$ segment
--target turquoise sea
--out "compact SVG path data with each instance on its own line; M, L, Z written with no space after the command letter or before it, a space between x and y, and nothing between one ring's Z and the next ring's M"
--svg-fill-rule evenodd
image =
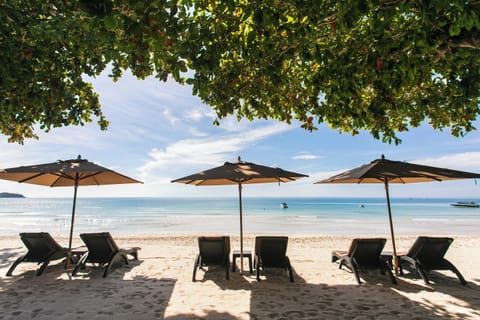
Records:
M109 231L113 234L121 236L133 235L204 234L230 234L235 235L239 233L239 204L237 198L202 199L196 198L79 198L77 201L74 234L86 232ZM309 235L389 235L386 201L384 198L244 198L243 209L244 233L253 235L266 234ZM398 199L392 198L391 203L396 235L480 235L480 208L457 208L449 204L459 201L472 201L472 199ZM57 235L68 235L72 208L72 198L0 198L0 236L14 236L21 232L32 231L45 231ZM287 202L288 208L282 210L280 203Z

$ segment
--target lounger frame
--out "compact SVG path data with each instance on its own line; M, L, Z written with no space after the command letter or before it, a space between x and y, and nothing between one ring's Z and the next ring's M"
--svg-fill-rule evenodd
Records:
M413 245L405 255L399 255L398 258L399 262L400 274L403 275L403 265L407 264L415 269L419 274L426 284L430 284L428 273L435 270L451 270L457 277L462 285L466 285L467 282L459 271L451 262L444 258L445 255L453 241L453 238L445 237L434 237L420 236L415 241Z
M192 277L192 281L195 282L196 280L196 273L198 269L201 269L206 266L221 266L225 267L226 271L226 279L229 280L230 260L229 258L230 254L230 240L229 236L209 237L203 236L198 238L199 253L197 255L194 264Z
M125 248L119 248L109 232L103 232L99 233L88 233L80 234L80 237L89 250L83 255L81 257L74 267L72 272L72 276L76 275L80 268L85 269L87 263L97 264L104 267L103 277L106 277L112 266L118 262L122 261L126 264L129 264L128 257L127 255L131 255L134 260L138 260L138 255L139 247Z
M255 246L254 267L256 270L256 275L257 281L260 281L260 271L266 268L280 268L284 269L288 272L290 281L294 283L293 271L290 260L286 254L288 241L288 237L284 236L257 236L255 240Z
M355 276L357 282L360 286L361 282L359 272L360 270L375 269L380 270L381 274L387 274L393 284L397 284L395 277L394 277L390 267L382 257L381 254L387 240L383 238L357 238L352 240L350 247L348 252L336 250L332 252L332 262L339 262L339 270L344 266L348 268Z
M67 249L58 244L49 233L43 232L37 232L35 233L20 233L20 237L27 249L27 253L18 258L7 271L6 276L11 276L16 267L23 262L31 262L39 264L40 266L36 273L37 276L41 275L45 270L51 261L66 258L67 254Z

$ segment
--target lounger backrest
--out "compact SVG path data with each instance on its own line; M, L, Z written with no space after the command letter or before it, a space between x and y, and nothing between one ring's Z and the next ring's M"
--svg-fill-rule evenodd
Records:
M111 256L112 256L119 251L119 249L109 232L104 232L102 233L89 233L79 234L82 240L88 248L88 260L91 261L101 262L104 261L109 261Z
M228 236L223 236L221 237L199 237L198 240L200 255L202 260L202 264L222 264L228 261L230 253L230 240Z
M452 238L444 237L422 237L417 238L407 254L409 256L412 258L417 259L421 262L426 264L438 262L438 261L442 260L448 249L453 240Z
M22 241L28 249L27 257L30 259L37 259L41 260L51 256L56 252L63 248L53 239L49 233L40 232L42 233L20 233L20 237Z
M285 261L286 254L288 241L288 237L284 236L260 236L256 237L255 244L255 254L261 258L263 267L270 267L280 266L284 265Z
M353 239L349 251L348 255L353 258L356 263L360 265L367 266L371 265L373 266L378 265L381 253L386 243L386 239L382 238L370 238L368 239Z

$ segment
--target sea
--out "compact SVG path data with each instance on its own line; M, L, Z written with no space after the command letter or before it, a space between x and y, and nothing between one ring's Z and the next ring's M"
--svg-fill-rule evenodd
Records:
M74 235L86 232L97 232L108 231L117 236L201 235L218 234L239 235L240 229L239 198L78 198L75 206ZM385 198L244 198L242 204L242 225L244 235L359 235L382 235L386 236L390 234L387 205ZM472 201L472 199L434 199L392 198L391 209L395 235L480 235L480 208L466 208L450 206L457 201ZM73 202L71 198L0 198L0 236L15 236L22 232L49 232L56 235L68 235L70 230ZM282 203L286 203L287 208L282 208Z

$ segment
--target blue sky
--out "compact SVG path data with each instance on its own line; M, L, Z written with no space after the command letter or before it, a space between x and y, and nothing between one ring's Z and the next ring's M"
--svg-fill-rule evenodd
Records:
M51 162L60 159L71 159L80 154L84 158L143 181L142 185L138 184L114 186L82 187L78 194L83 197L139 196L154 197L237 197L237 188L233 186L198 187L169 183L174 179L235 160L239 155L244 160L307 174L311 176L292 183L251 185L243 187L245 197L265 196L282 197L297 196L320 197L384 197L383 185L354 185L312 184L314 182L345 170L370 162L384 154L388 159L406 161L480 173L480 134L474 131L463 138L456 138L445 132L436 131L426 125L401 135L403 142L400 146L385 144L364 133L354 136L342 134L323 125L317 132L307 132L297 124L288 125L274 121L259 120L238 122L234 117L222 120L220 127L212 126L215 115L212 109L191 94L191 87L181 86L171 81L164 83L154 79L138 80L127 74L121 80L115 83L105 75L93 80L94 87L100 95L103 110L110 122L108 131L101 131L96 123L80 127L57 128L48 133L40 133L40 140L27 140L24 145L8 144L6 136L0 140L0 168ZM480 199L480 181L464 180L459 181L396 185L390 186L391 197L440 197ZM0 192L18 192L30 197L72 197L72 188L50 188L0 180Z

